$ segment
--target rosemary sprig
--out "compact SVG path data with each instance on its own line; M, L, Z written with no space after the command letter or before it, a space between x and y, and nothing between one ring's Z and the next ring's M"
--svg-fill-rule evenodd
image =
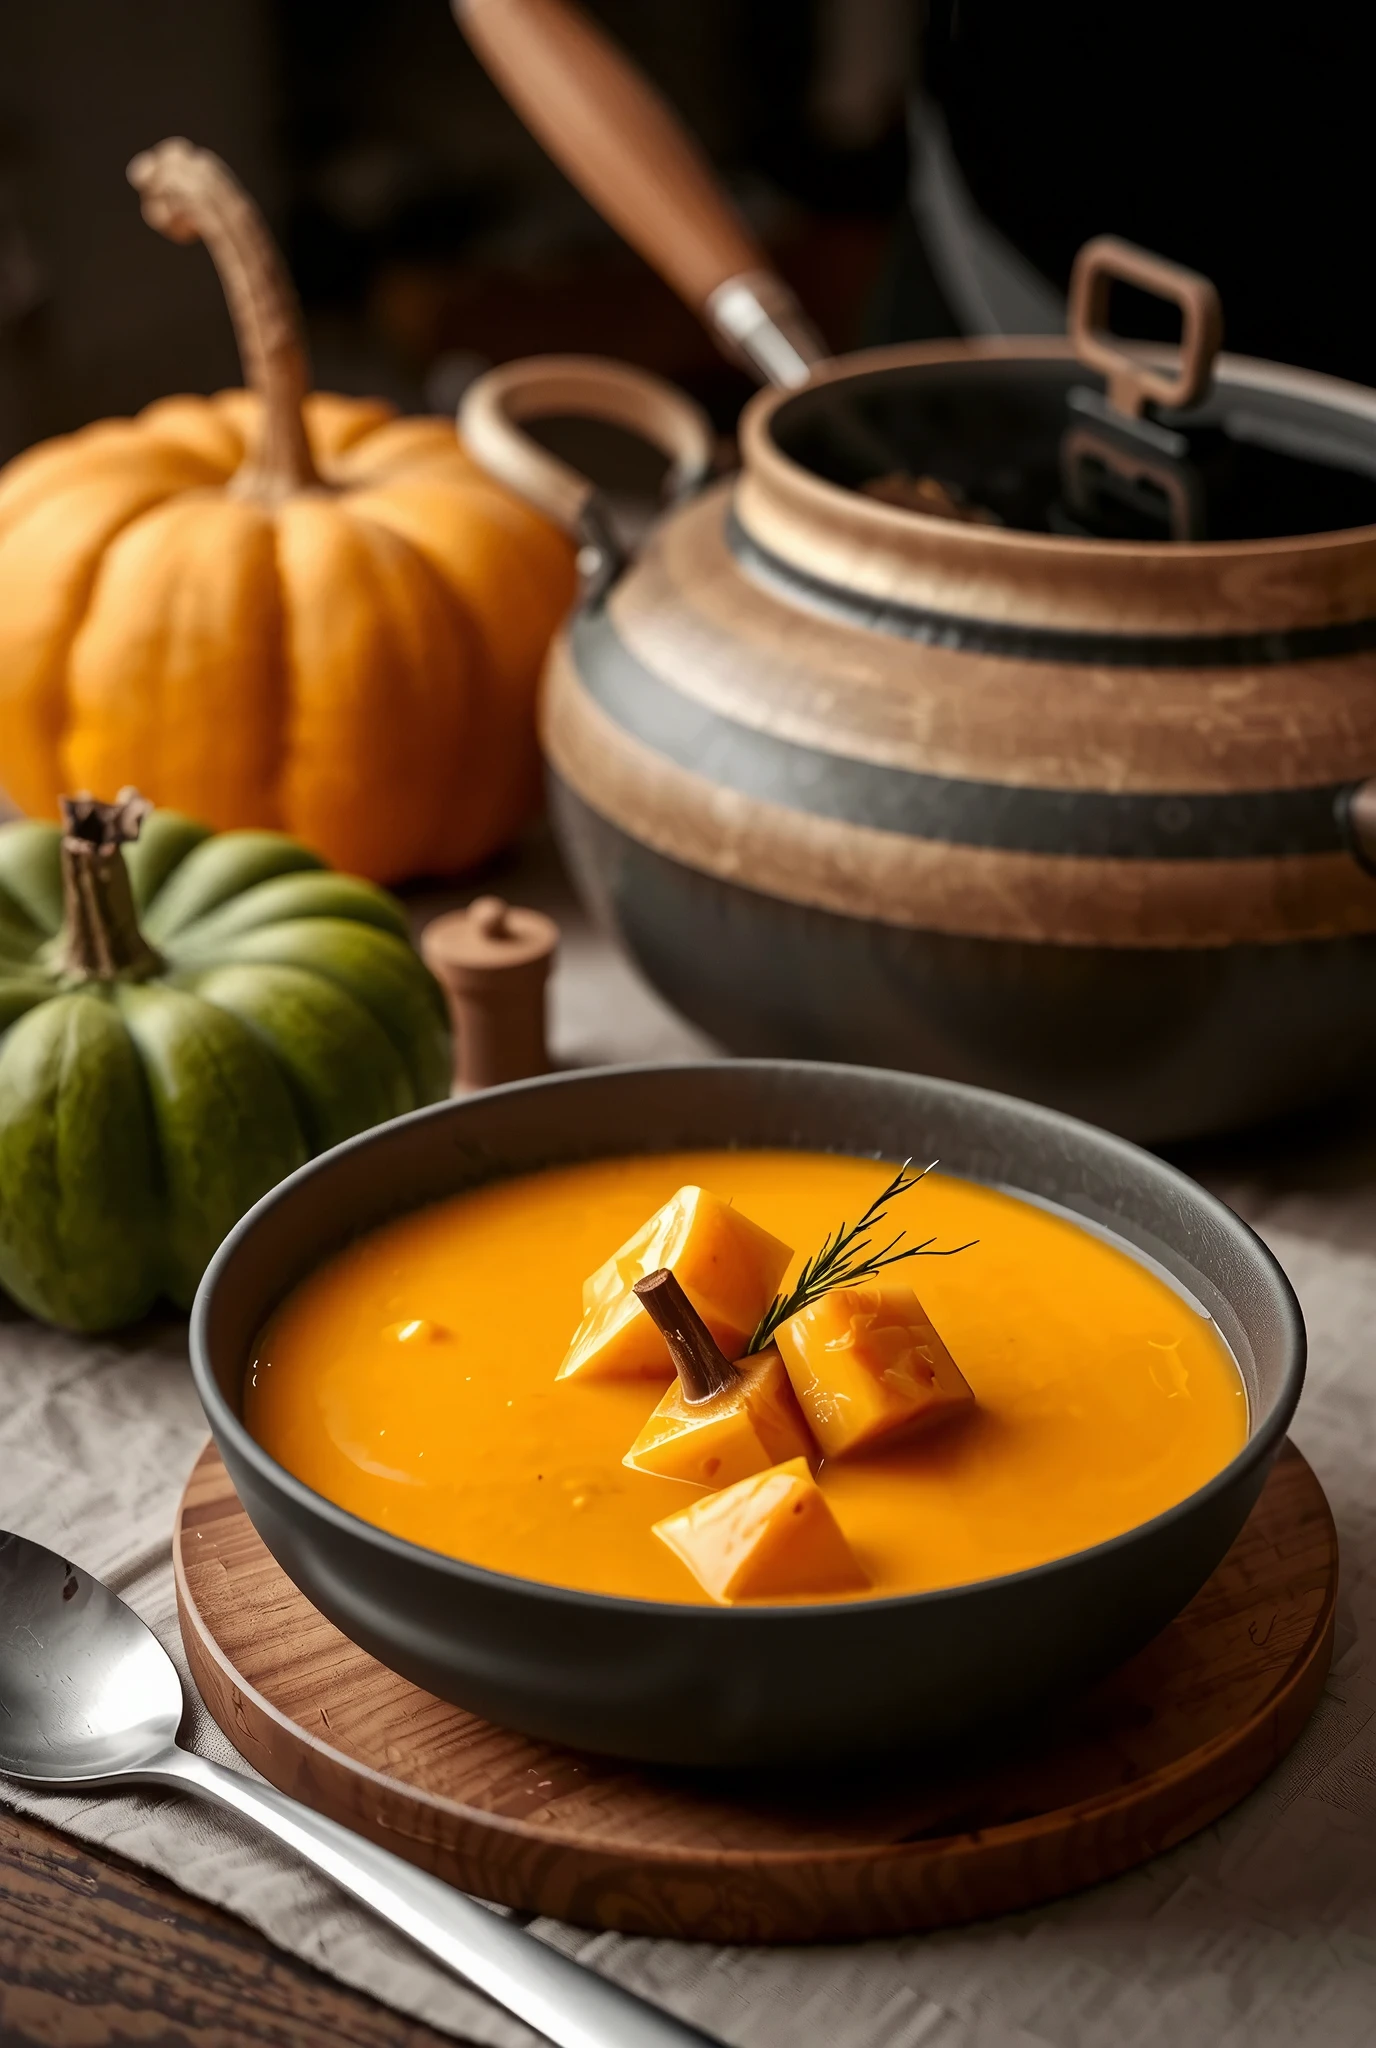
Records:
M871 1233L885 1218L888 1205L917 1186L939 1162L914 1170L910 1158L854 1225L843 1225L805 1262L790 1292L777 1296L755 1330L748 1349L751 1355L763 1349L781 1325L835 1288L852 1285L876 1275L881 1269L918 1256L952 1256L973 1246L976 1241L934 1252L934 1237L901 1250L903 1231L878 1250L873 1249Z

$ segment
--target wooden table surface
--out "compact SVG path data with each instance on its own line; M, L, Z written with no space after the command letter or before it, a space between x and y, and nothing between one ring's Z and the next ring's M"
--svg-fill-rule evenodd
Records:
M317 2048L451 2048L454 2037L441 2035L347 1988L278 1949L247 1925L104 1851L88 1848L0 1804L0 2048L106 2048L106 2044L144 2044L144 2048Z

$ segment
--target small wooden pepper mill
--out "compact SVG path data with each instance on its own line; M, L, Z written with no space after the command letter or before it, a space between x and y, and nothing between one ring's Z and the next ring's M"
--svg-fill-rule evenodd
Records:
M497 896L486 896L428 923L421 935L422 957L448 993L455 1032L455 1079L458 1090L473 1091L546 1073L549 1069L546 1039L545 991L559 937L555 921L533 909L511 906Z

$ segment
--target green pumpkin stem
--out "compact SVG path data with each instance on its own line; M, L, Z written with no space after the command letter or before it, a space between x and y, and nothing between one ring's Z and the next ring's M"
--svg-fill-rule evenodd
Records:
M130 787L120 791L114 803L103 803L85 794L60 800L64 830L61 848L64 900L61 967L64 976L83 981L139 980L157 972L163 961L140 930L122 846L135 840L151 805Z

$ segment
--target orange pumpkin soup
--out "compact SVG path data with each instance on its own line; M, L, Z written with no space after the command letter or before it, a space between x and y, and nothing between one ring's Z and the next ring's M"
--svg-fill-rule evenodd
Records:
M265 1448L304 1483L372 1524L427 1547L501 1572L602 1593L695 1603L709 1597L653 1525L710 1496L701 1488L622 1463L672 1379L667 1359L661 1378L556 1377L583 1309L583 1282L682 1185L704 1186L795 1250L792 1267L874 1198L890 1171L873 1160L792 1152L712 1151L600 1161L499 1182L398 1219L343 1250L296 1288L265 1329L243 1393L246 1425ZM839 1598L891 1596L1014 1571L1087 1547L1151 1518L1207 1482L1245 1442L1246 1397L1236 1365L1209 1318L1146 1265L1058 1213L939 1172L908 1197L893 1227L971 1250L900 1266L976 1399L966 1415L932 1433L816 1465L816 1481L868 1584Z

